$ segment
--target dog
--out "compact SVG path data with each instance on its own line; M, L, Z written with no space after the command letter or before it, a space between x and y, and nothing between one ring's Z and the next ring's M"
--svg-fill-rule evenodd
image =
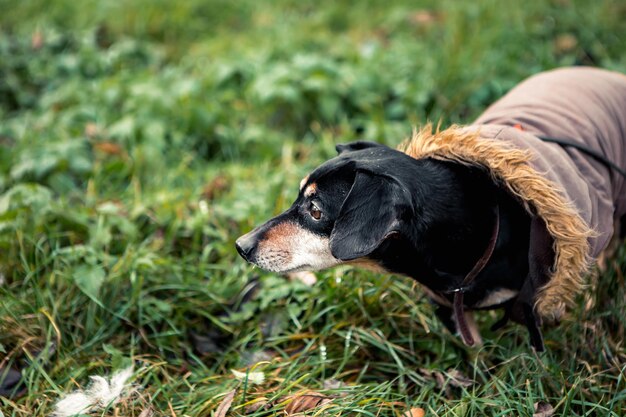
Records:
M485 111L471 126L455 126L433 133L429 125L396 149L363 140L337 146L338 155L321 165L301 181L298 197L289 209L236 240L236 249L246 261L276 273L322 270L344 263L411 277L419 282L437 307L437 315L452 332L457 331L468 346L480 342L480 336L471 316L471 310L504 309L504 317L493 327L497 328L512 320L528 327L531 345L539 352L545 349L540 329L544 319L557 320L585 286L585 274L614 234L613 224L626 213L626 76L593 68L564 68L542 73L527 79Z

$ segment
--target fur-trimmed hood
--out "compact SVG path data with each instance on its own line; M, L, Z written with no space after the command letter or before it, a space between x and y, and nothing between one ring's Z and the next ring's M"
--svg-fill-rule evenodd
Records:
M463 127L454 126L442 131L438 129L433 133L431 124L415 132L412 138L400 145L399 150L415 158L434 158L485 167L498 184L506 188L517 197L531 215L542 217L554 242L555 258L551 280L537 294L536 308L540 315L547 318L559 318L566 306L572 304L576 296L585 286L585 277L591 262L605 248L613 233L613 218L626 214L626 183L600 163L577 151L541 141L537 136L541 135L576 140L600 151L610 150L604 155L622 167L626 167L626 77L619 74L593 69L562 69L535 76L521 84L487 110L474 125Z

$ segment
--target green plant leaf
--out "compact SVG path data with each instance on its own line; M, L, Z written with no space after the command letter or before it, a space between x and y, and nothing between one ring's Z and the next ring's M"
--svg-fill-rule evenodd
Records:
M106 275L102 267L95 265L81 265L74 269L72 276L74 281L81 291L91 299L99 304L101 304L98 296Z

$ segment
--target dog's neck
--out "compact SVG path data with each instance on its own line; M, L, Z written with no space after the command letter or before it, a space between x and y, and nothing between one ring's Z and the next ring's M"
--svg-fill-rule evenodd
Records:
M496 193L495 187L486 175L478 170L456 164L432 160L417 160L414 178L406 178L402 181L415 199L414 204L418 209L406 223L406 228L400 236L388 238L372 256L388 270L414 278L433 290L447 290L459 283L476 262L489 239L491 228L491 215Z

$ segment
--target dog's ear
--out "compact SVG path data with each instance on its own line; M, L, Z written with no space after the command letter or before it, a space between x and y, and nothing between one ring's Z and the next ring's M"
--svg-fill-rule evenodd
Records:
M353 185L341 208L330 237L330 246L331 252L334 257L344 261L352 260L369 255L389 236L401 230L401 214L403 210L407 210L410 204L406 193L398 183L385 176L372 174L366 171L358 171Z
M344 144L336 144L336 151L340 154L347 152L351 152L375 147L380 147L385 146L374 142L360 140Z

